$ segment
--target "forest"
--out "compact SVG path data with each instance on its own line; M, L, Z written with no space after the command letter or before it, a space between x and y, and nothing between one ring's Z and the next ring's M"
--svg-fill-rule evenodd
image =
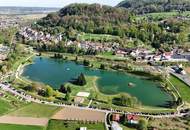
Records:
M129 42L132 42L133 46L138 46L143 44L145 46L151 46L155 48L165 47L166 48L171 45L180 45L186 41L187 41L187 31L189 28L189 22L185 20L181 20L174 18L164 20L161 22L155 22L143 19L138 19L138 16L132 12L124 8L119 8L107 6L103 6L98 4L90 4L92 5L84 4L72 4L62 9L58 12L49 14L44 18L38 21L36 25L35 23L32 27L38 30L52 34L57 34L62 33L67 38L74 40L78 40L77 38L78 34L84 33L95 34L107 34L117 36L119 36L118 42L124 47L128 47Z
M134 12L138 14L151 13L160 12L164 12L177 11L183 12L184 11L190 11L190 1L188 0L125 0L123 1L116 6L121 7L127 8Z

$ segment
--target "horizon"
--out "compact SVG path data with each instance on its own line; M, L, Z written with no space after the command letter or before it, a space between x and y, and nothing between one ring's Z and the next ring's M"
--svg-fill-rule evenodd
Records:
M96 3L104 5L115 6L120 2L123 0L112 0L114 1L106 0L95 0L97 1L93 0L71 0L73 1L67 0L46 0L45 4L43 1L44 1L44 0L40 2L38 1L40 0L26 0L28 1L24 0L1 0L0 3L0 7L33 7L50 8L61 8L74 3L82 3L91 4Z

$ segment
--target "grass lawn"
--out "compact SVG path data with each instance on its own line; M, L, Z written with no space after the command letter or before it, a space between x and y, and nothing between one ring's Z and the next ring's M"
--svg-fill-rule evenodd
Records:
M122 130L137 130L134 128L130 128L123 125L119 125L124 129Z
M170 76L170 80L174 86L178 89L179 92L182 97L182 99L190 103L190 87L177 78L173 76Z
M118 95L106 95L102 93L98 90L98 88L96 84L96 80L98 80L98 77L92 76L85 76L86 78L87 84L83 86L79 86L71 84L72 83L68 83L64 86L68 87L66 86L70 86L72 91L71 95L74 96L76 96L77 93L82 91L86 92L90 92L88 93L92 94L96 95L96 99L107 102L109 99L114 97L118 97L119 93Z
M79 39L84 40L88 40L86 41L90 40L88 41L94 40L96 41L100 40L104 40L108 41L118 39L120 38L117 36L102 34L95 34L85 33L83 34L79 36L78 35Z
M11 113L9 113L9 115L13 116L17 116L32 117L50 117L56 112L59 110L59 107L46 105L42 104L31 103L31 104L25 106Z
M1 115L7 112L11 109L12 109L12 107L9 102L2 100L0 100L0 115Z
M73 122L69 121L62 121L54 120L50 120L49 123L47 130L76 130L80 128L81 127L87 127L88 130L105 130L104 124L102 123L91 124L89 123L76 122L72 121Z
M150 16L154 18L167 18L177 16L179 16L179 14L177 11L172 11L174 12L166 12L152 13L145 14L144 16L138 16L142 18L149 16L150 18ZM189 16L190 15L190 11L185 11L184 13L180 14L182 16Z
M45 128L38 126L33 126L19 125L5 124L0 124L0 130L45 130Z
M0 90L1 93L4 93L5 96L0 98L0 115L2 115L14 110L15 110L21 107L25 104L27 104L20 101L12 95L7 93Z
M112 60L127 60L127 57L123 57L115 55L114 56L112 52L105 52L105 53L97 55L96 57L98 57Z

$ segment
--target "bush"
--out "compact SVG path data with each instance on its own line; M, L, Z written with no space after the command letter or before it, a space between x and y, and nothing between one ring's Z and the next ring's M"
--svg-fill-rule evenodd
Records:
M86 60L84 60L83 63L84 66L89 66L90 65L90 61Z
M100 65L100 69L105 70L105 66L106 65L102 64Z

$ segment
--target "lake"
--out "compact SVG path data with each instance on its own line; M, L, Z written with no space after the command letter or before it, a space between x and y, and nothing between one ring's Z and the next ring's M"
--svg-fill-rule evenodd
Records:
M159 83L154 81L148 80L142 77L126 73L113 71L105 71L97 69L93 69L74 63L76 62L70 61L58 60L44 57L42 58L38 57L34 58L34 64L31 64L25 67L23 72L22 75L23 76L30 80L41 82L48 84L55 88L59 88L61 84L68 82L72 79L78 77L80 73L83 73L88 76L95 76L99 77L97 81L97 86L100 92L109 95L113 94L117 94L123 92L129 93L131 95L137 97L140 102L144 105L155 106L164 106L168 101L172 101L172 96L165 92L166 91L161 90L160 85ZM135 86L131 87L128 86L129 82L135 84Z

